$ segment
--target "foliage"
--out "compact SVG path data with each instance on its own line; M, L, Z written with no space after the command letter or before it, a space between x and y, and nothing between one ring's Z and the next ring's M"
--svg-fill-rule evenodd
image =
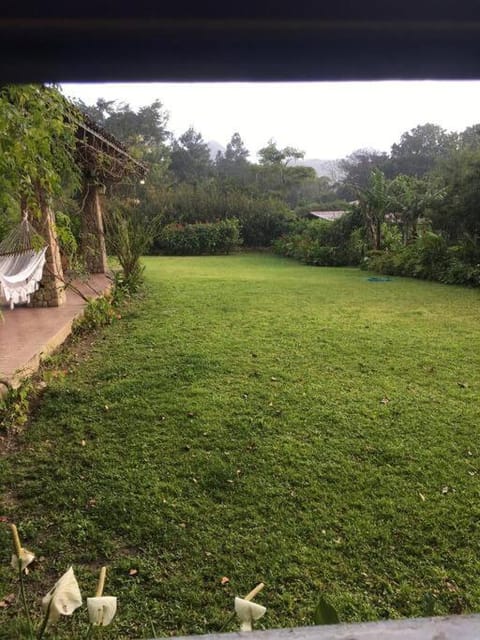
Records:
M220 219L228 219L235 218L239 221L244 245L250 247L260 247L269 246L275 239L288 230L294 220L294 216L287 206L277 198L253 195L239 188L229 188L205 182L203 185L192 185L184 184L177 187L166 199L163 206L165 222L170 223L188 224L200 222L213 222Z
M170 168L175 178L176 182L186 182L191 184L195 184L211 175L213 170L213 165L210 158L210 152L208 146L203 139L200 133L190 128L178 138L173 140L171 151L171 163Z
M420 218L427 218L430 210L441 202L445 194L444 189L440 188L430 180L417 178L405 175L399 175L389 185L390 206L394 217L402 232L403 243L406 245L417 236L417 230Z
M307 264L318 266L335 266L356 265L360 263L365 249L365 243L362 235L358 213L353 212L343 216L338 220L331 222L320 220L305 221L297 226L293 233L284 236L277 240L274 246L276 253L299 260Z
M124 286L132 292L138 290L142 283L144 268L141 263L141 257L147 253L152 245L160 227L160 218L154 218L150 220L145 220L142 214L136 209L135 204L114 199L109 202L105 218L107 233L106 237L108 249L118 260L123 272Z
M430 123L418 126L402 135L399 143L393 144L391 151L391 160L396 174L403 174L411 176L422 177L432 170L439 161L449 156L456 149L457 135L448 132L440 126Z
M242 140L240 134L236 131L228 143L224 154L218 152L215 162L215 166L219 176L222 180L229 180L244 185L248 179L249 175L249 164L248 160L249 152Z
M157 238L156 247L163 253L170 255L184 255L227 254L241 244L240 233L240 226L238 220L233 217L215 222L187 224L172 223L164 227Z
M168 121L168 114L159 100L155 100L152 104L141 107L135 112L129 104L119 103L99 98L95 105L87 105L79 99L74 103L96 123L114 136L128 147L131 152L137 151L143 160L160 151L165 152L165 147L169 134L167 129Z
M389 190L389 185L384 173L377 169L372 171L367 187L359 191L359 207L363 216L365 229L371 248L378 251L382 246L382 226L385 220L387 213L391 212L392 200Z
M14 432L20 427L24 426L28 420L33 387L31 383L26 381L17 388L9 388L5 397L0 397L0 432Z
M380 152L373 149L358 149L340 162L340 166L344 176L339 191L340 197L351 200L357 198L358 191L367 188L370 180L371 173L375 170L388 174L389 155L384 152Z
M480 576L476 561L478 546L474 530L480 511L478 496L478 391L480 379L478 307L478 291L399 277L388 283L372 283L357 268L315 269L270 254L248 254L196 258L146 257L148 297L102 333L64 376L53 376L26 432L2 456L1 514L21 522L25 546L53 562L55 573L74 563L79 582L92 593L95 583L92 567L99 561L110 564L109 590L119 598L121 612L109 637L114 640L217 632L230 612L235 593L246 593L258 579L268 584L269 628L308 625L322 593L346 622L422 616L426 591L434 594L437 615L480 610ZM53 582L40 566L30 574L32 593L42 596ZM11 593L11 571L0 562L0 594ZM10 609L4 609L0 634L12 639ZM59 624L57 640L72 640L75 630ZM8 532L0 526L0 549L8 549ZM159 633L151 633L150 617Z
M83 314L79 319L75 321L74 328L74 332L78 334L93 331L110 324L114 321L118 314L113 304L111 295L103 295L96 298L90 299L86 305Z
M480 263L472 264L465 260L463 247L449 247L442 237L432 232L427 232L418 238L412 243L395 251L371 252L364 262L364 268L374 271L391 275L407 276L431 280L435 280L448 284L463 284L471 286L480 286Z
M0 203L4 208L28 209L32 214L38 212L41 199L49 199L63 190L67 183L71 189L78 185L78 170L74 162L75 138L76 126L71 118L68 104L56 88L33 85L3 85L0 89Z
M337 612L333 606L322 596L319 601L314 613L314 623L317 625L324 625L339 624L339 618Z

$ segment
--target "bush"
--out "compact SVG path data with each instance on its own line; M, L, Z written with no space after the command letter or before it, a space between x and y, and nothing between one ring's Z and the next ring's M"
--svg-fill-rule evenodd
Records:
M183 224L211 223L221 220L225 220L234 218L238 220L243 243L249 247L261 247L270 246L272 242L290 229L295 217L285 203L277 198L253 195L238 189L230 189L222 188L212 182L201 185L180 185L166 198L164 206L164 220L166 224L173 223Z
M293 233L284 236L275 242L274 249L279 254L294 258L308 264L319 266L359 265L364 253L364 245L363 234L353 214L347 214L338 220L331 222L320 220L299 221L295 226Z
M143 274L144 268L141 262L141 257L146 254L152 245L160 224L159 217L147 221L141 213L133 206L119 200L111 200L105 218L107 232L106 237L108 250L118 259L123 273L123 287L133 293L139 289L143 282Z
M226 219L208 223L184 224L173 223L165 226L161 231L157 239L156 248L163 253L170 255L193 255L229 253L241 244L239 222L235 219Z
M390 275L406 276L438 281L448 284L465 284L471 286L480 286L480 264L470 264L464 260L465 253L462 246L448 247L444 239L438 235L430 232L417 239L414 243L395 251L370 251L361 266L367 269Z

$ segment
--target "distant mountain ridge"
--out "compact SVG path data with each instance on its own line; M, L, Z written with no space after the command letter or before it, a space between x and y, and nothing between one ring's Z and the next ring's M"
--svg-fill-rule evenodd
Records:
M207 145L209 149L211 161L215 161L218 152L225 153L226 148L218 142L214 140L207 141Z

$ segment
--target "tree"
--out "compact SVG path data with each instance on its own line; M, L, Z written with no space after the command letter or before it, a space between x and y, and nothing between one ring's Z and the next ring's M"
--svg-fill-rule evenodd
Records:
M373 149L358 149L346 158L340 161L340 167L344 174L340 188L337 190L338 196L350 200L355 198L359 189L366 189L369 183L372 171L376 169L381 170L385 174L389 172L389 157L387 153L378 151Z
M400 174L421 177L432 170L439 160L446 158L456 149L457 135L449 132L437 125L428 122L402 134L400 142L391 146L391 158L395 174Z
M152 104L141 107L136 113L127 103L120 103L99 98L95 105L87 105L81 101L76 101L76 105L93 120L127 146L130 150L139 146L144 148L144 155L156 148L165 144L169 135L167 128L168 120L168 114L163 109L163 105L159 100L155 100Z
M232 136L230 142L228 143L224 154L218 152L216 160L216 167L219 175L223 178L228 178L244 182L248 175L250 166L248 161L249 151L245 146L239 133L235 132Z
M289 146L279 149L273 139L270 139L265 147L259 150L258 155L260 158L260 164L266 166L277 167L284 170L292 161L298 160L304 158L305 152L299 150L293 147Z
M201 134L191 127L178 138L173 140L171 151L171 164L170 168L177 182L181 182L196 183L203 180L212 174L213 167L208 146L203 139Z
M480 256L480 150L474 150L466 148L453 155L439 170L438 175L444 189L444 196L441 202L432 209L431 216L434 230L441 233L450 243L461 244L465 242L469 245L475 245L475 255Z
M363 189L359 192L359 204L363 217L366 231L371 247L376 250L380 250L382 245L382 224L384 223L386 214L390 212L391 200L388 182L383 172L375 168L371 174L367 187Z
M430 208L441 202L445 192L444 190L435 186L432 182L432 180L417 178L411 176L399 175L389 185L390 204L396 221L401 229L404 244L406 245L417 236L417 228L418 222L421 217L425 217Z
M480 124L476 124L466 128L463 132L459 134L459 138L458 140L460 149L480 150Z

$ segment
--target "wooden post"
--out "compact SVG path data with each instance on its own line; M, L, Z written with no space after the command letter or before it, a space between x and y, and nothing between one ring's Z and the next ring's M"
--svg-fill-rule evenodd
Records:
M43 191L40 187L37 190L37 198L40 208L40 217L32 216L31 223L37 231L45 240L48 247L46 253L46 262L44 268L43 275L39 290L32 296L30 306L37 307L53 307L60 306L65 303L66 299L64 277L60 253L54 221L54 214Z
M86 183L84 193L84 202L82 216L81 248L86 262L87 270L91 273L105 273L107 270L107 259L101 201L100 187L97 185Z

